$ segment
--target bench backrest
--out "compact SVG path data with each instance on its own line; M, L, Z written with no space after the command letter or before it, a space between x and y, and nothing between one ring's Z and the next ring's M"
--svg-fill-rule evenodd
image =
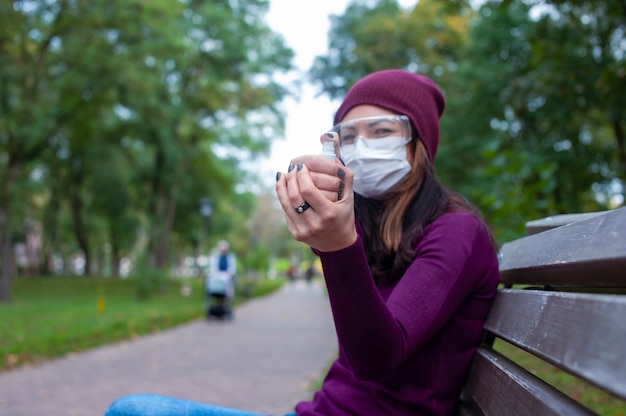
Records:
M465 387L463 402L459 414L464 415L571 415L595 414L575 400L559 391L502 355L492 347L494 338L503 340L621 399L626 401L626 294L626 271L626 207L615 210L579 217L570 217L567 224L525 237L503 245L500 254L500 266L502 281L507 288L500 289L485 326L486 340L477 353Z

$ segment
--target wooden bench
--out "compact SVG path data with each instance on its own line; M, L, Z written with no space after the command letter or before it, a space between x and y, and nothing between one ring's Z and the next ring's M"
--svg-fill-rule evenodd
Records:
M493 348L494 343L509 343L611 395L619 403L614 415L626 414L626 289L626 207L599 213L559 216L527 223L528 236L503 245L499 254L503 287L499 291L485 326L486 338L476 355L463 392L459 415L535 416L552 415L587 415L595 413L567 394L563 393L504 356L500 351L507 348Z

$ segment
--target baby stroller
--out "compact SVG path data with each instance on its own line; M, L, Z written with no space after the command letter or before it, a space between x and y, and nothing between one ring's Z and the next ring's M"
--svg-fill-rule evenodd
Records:
M219 319L233 319L233 314L232 309L230 304L234 293L233 280L229 273L224 271L220 271L215 273L210 274L206 280L207 307L206 314L208 319L216 318Z

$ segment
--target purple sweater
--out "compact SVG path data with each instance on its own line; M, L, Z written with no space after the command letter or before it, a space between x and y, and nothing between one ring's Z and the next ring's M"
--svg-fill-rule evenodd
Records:
M449 415L453 413L474 353L481 340L483 323L491 306L499 280L497 258L485 225L473 213L455 212L443 215L426 227L416 246L416 257L400 280L392 286L376 286L371 275L360 236L352 246L335 252L319 253L321 259L339 343L339 355L330 368L321 388L310 402L301 402L296 406L297 416Z

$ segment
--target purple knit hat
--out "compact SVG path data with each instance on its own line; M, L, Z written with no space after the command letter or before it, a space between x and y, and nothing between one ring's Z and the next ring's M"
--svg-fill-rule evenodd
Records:
M364 77L351 87L334 117L334 125L338 124L353 107L365 104L378 106L409 117L412 127L416 130L428 153L431 162L433 162L436 154L439 142L439 120L445 108L445 100L442 93L433 81L424 76L398 69L392 69L375 72Z

